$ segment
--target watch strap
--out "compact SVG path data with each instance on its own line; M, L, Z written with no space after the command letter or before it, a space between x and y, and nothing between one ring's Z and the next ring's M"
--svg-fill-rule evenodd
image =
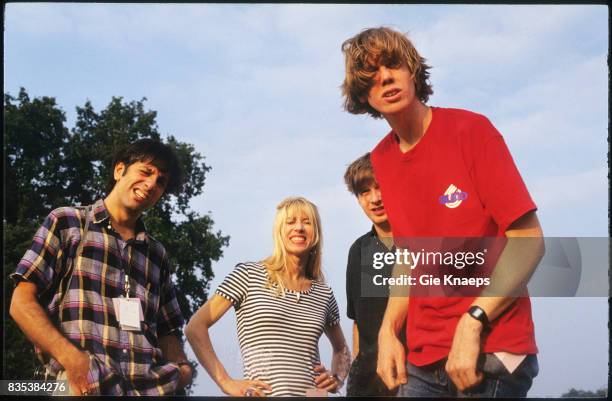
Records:
M489 326L490 324L488 317L485 311L480 307L476 305L474 305L469 308L467 313L473 318L481 322L485 328Z

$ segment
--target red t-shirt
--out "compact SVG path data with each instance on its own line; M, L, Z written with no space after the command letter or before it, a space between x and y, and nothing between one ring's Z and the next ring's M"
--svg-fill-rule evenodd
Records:
M509 225L526 213L536 209L501 135L485 116L463 110L432 107L432 120L426 132L417 145L405 153L401 152L398 142L393 131L384 137L371 153L372 165L380 187L388 218L395 238L424 237L488 237L503 236ZM450 298L412 297L409 303L407 326L408 360L419 367L429 364L448 356L457 323L461 315L466 312L473 301L473 297ZM503 351L520 354L537 353L529 297L521 297L491 324L491 331L484 339L483 352Z

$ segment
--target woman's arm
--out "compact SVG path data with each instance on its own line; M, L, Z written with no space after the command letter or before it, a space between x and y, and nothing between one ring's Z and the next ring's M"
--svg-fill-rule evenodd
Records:
M270 386L262 381L252 380L233 380L229 375L218 358L212 346L209 334L209 328L222 316L227 312L232 305L230 301L215 293L212 298L203 305L191 318L185 329L185 334L198 360L204 367L208 373L218 386L227 394L233 396L245 396L248 390L252 391L253 395L265 396L262 389L272 390Z
M349 372L351 361L350 352L346 343L340 324L326 327L325 333L332 345L333 351L331 372L328 372L323 365L315 366L315 372L319 374L315 379L315 383L317 387L331 392L335 392L341 388Z

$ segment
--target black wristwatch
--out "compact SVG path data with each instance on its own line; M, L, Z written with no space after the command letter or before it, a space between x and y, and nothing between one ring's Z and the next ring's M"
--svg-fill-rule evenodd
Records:
M489 327L490 323L486 313L481 307L475 305L470 307L467 313L473 318L481 322L483 326L485 329Z

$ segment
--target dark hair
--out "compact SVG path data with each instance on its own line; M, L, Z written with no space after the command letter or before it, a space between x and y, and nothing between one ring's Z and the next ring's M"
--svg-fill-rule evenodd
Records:
M342 43L341 48L345 56L345 78L341 87L344 98L344 109L353 114L362 114L367 113L376 118L382 118L381 114L362 99L367 97L373 82L373 78L380 65L384 65L388 67L395 67L406 66L414 76L416 95L421 102L426 103L433 92L432 85L428 82L430 66L425 63L426 59L420 56L413 44L406 35L386 27L366 29Z
M110 193L114 187L116 182L113 175L114 167L119 163L123 163L127 169L131 165L137 162L147 162L152 164L162 172L168 176L168 183L166 187L165 193L176 193L182 188L183 178L183 170L176 154L171 147L157 140L146 138L134 142L118 152L114 157L107 185L107 192Z
M368 152L351 163L344 174L344 179L348 189L352 193L357 197L361 191L376 182L373 171L370 158L370 153Z

